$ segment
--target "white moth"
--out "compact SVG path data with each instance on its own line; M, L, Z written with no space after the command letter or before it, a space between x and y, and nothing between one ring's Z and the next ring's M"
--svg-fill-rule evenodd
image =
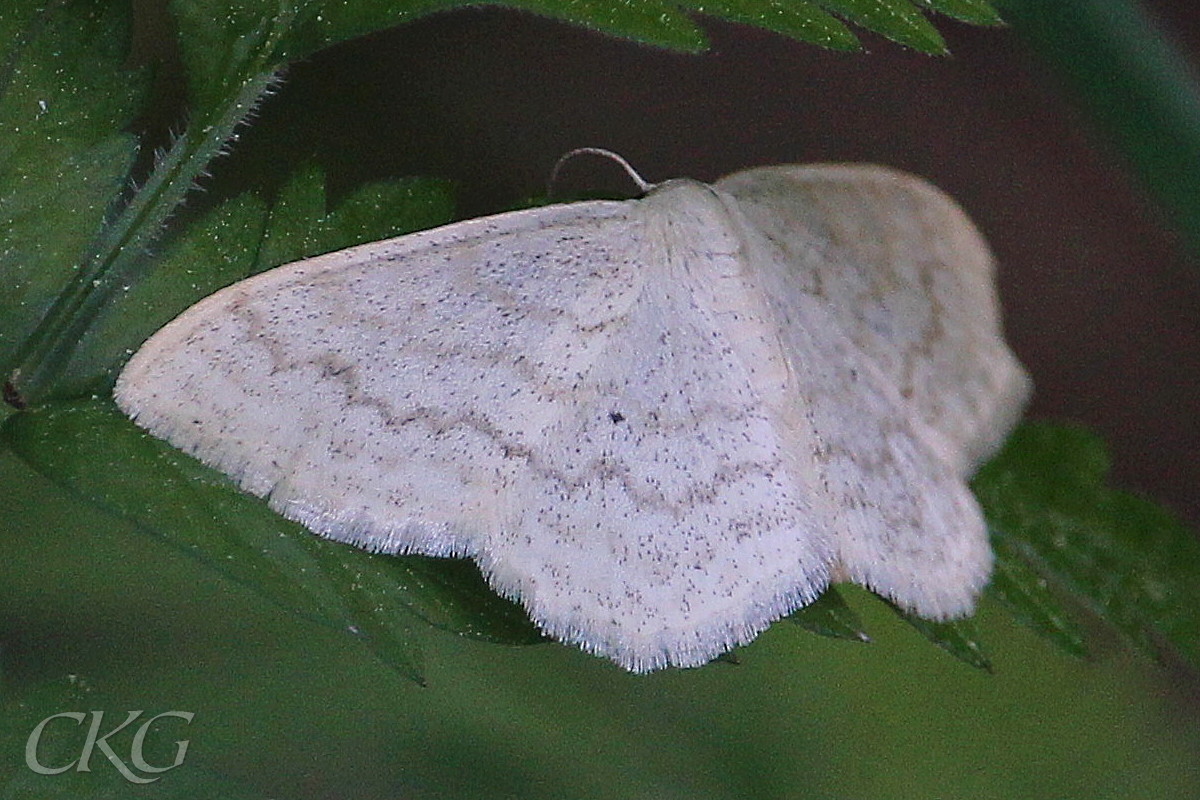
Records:
M380 552L471 556L496 591L521 602L544 632L638 672L698 665L753 638L773 621L813 601L832 581L858 582L921 616L942 620L968 614L990 574L992 557L981 512L965 481L1014 426L1031 387L1002 338L992 256L974 226L952 200L917 178L876 166L820 165L753 168L708 185L690 180L667 180L636 200L562 204L471 220L288 264L232 285L196 304L148 340L116 382L116 402L140 425L230 476L277 511L321 535Z

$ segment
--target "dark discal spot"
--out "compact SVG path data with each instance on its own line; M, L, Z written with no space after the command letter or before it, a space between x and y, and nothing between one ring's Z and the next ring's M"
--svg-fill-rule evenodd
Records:
M613 411L608 414L610 419L614 424L618 424L626 419L622 413L618 411Z

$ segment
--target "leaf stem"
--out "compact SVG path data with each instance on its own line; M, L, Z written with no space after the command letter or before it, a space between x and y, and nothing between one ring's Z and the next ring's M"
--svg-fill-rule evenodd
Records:
M258 47L242 47L249 57L243 59L239 82L216 102L208 105L163 156L142 188L101 233L82 262L82 266L17 353L6 379L5 392L22 405L46 399L70 362L72 354L104 305L139 277L138 270L144 268L146 250L208 166L277 80L277 49L281 37L293 21L294 13L280 13L267 20L257 39Z

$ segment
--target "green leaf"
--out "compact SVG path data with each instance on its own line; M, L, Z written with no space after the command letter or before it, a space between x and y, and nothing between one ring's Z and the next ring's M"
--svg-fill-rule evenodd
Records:
M443 181L413 178L363 184L329 211L322 174L314 167L306 167L293 175L272 205L266 235L255 271L366 242L388 238L450 222L453 211L453 202L449 185Z
M942 52L941 39L909 0L674 0L643 0L633 3L622 0L504 0L487 4L517 8L624 38L678 50L699 51L707 47L707 39L691 17L691 11L748 24L803 41L837 49L858 49L857 40L830 11L901 43L928 52ZM236 3L230 0L174 0L172 6L185 44L190 73L217 96L229 90L232 75L218 66L224 61L241 60L246 39L267 40L267 31L284 19L287 33L277 39L274 60L280 64L305 56L334 43L407 22L432 12L479 4L446 0L411 0L403 5L385 0L298 3L275 0ZM928 8L970 22L993 25L999 18L985 0L919 0Z
M560 0L507 0L488 4L518 8L608 34L652 45L688 52L702 52L708 45L708 40L690 16L681 10L682 3L675 0L648 0L644 2L622 2L610 0L583 0L579 2L564 2Z
M62 393L71 396L108 391L119 367L146 338L192 304L216 290L248 276L283 263L361 243L392 237L449 221L452 213L452 198L446 182L413 178L363 184L331 210L327 209L323 174L310 167L289 180L272 206L253 193L239 196L206 213L168 244L149 276L119 295L104 308L80 344L60 384Z
M268 213L267 203L254 195L246 194L224 203L189 226L185 234L168 245L148 276L114 298L99 314L95 323L82 338L59 385L62 395L77 396L108 391L119 367L148 336L202 297L256 271Z
M118 189L128 177L134 142L119 133L137 103L119 66L129 25L127 6L95 0L65 1L51 16L63 25L34 26L31 0L25 0L0 21L0 29L20 32L5 93L13 145L40 178L27 184L23 170L14 168L12 185L40 190L9 206L17 216L15 246L6 254L21 279L0 317L16 316L15 324L0 326L0 363L9 393L23 403L69 397L80 390L79 381L68 375L76 349L117 298L143 279L151 261L144 256L177 206L274 84L278 72L289 62L330 44L465 3L442 0L417 0L399 5L389 0L307 0L174 0L171 5L190 94L189 124L155 166L142 188L126 200ZM655 44L690 50L703 48L704 37L686 12L695 9L830 47L849 49L858 46L852 34L828 10L904 44L928 52L943 52L944 43L920 11L906 0L722 0L706 5L690 0L628 3L621 0L513 0L509 5ZM44 87L74 93L88 104L88 148L74 141L60 153L48 154L31 116L47 96ZM973 5L979 0L941 0L942 6ZM80 191L62 192L63 176L72 179ZM63 219L64 228L40 227L48 219ZM97 113L107 102L122 113ZM24 80L26 68L42 82ZM35 67L44 64L54 67L41 75ZM107 225L98 225L109 209Z
M767 29L798 40L837 50L853 51L862 49L858 40L845 24L821 8L819 2L780 2L776 0L718 0L718 2L697 2L695 7L706 14Z
M929 640L965 663L988 672L994 671L991 662L981 643L976 625L969 619L939 622L927 619L904 611L889 601L883 600L903 619Z
M899 43L919 51L932 54L945 54L947 50L944 40L922 13L907 0L822 0L823 6L853 22Z
M835 587L830 587L814 602L792 614L789 619L811 633L832 638L861 642L869 642L870 638L857 614L852 610Z
M983 0L917 0L918 5L965 22L978 25L991 26L1003 25L1003 19L991 5Z
M248 61L224 66L240 78L231 84L229 93L210 106L192 106L192 124L157 163L152 174L126 204L121 205L113 186L108 188L103 206L116 209L100 229L92 231L87 251L66 261L68 280L60 273L46 285L55 289L54 303L37 316L35 329L23 331L19 350L2 364L10 392L28 402L54 395L76 347L113 297L137 281L145 269L145 250L161 232L165 222L208 164L269 87L272 75L266 64L273 47L247 40ZM89 6L124 8L126 4L76 0L60 5L68 27L79 28L95 16ZM129 20L126 13L102 31L88 30L91 39L118 49L123 60ZM110 153L93 154L71 147L75 159L96 158L108 175L126 181L130 159L119 161ZM115 91L128 94L128 75L86 93L86 103L96 104ZM110 73L104 60L95 65L90 57L82 59L76 72L103 75ZM45 217L60 214L66 192L58 185L56 196L45 201ZM103 123L103 133L112 136L126 122L109 116L92 115ZM43 220L38 236L56 240L59 234ZM65 52L90 54L84 42L72 42ZM20 147L40 138L18 129ZM86 90L92 83L84 77L78 85ZM107 61L120 61L112 53ZM278 26L270 31L278 36Z
M233 109L238 122L244 119L262 97L269 83L258 87L249 96L243 91L279 70L289 59L289 51L296 49L290 42L299 26L313 13L319 14L321 5L300 0L250 0L246 2L219 0L171 0L170 7L178 33L179 48L188 81L190 107L206 120L213 118L214 112L229 107L232 98L244 97L243 108ZM221 135L222 143L232 132L232 127L213 134ZM305 52L293 52L292 57L304 56ZM194 122L188 129L195 130Z
M991 539L996 560L991 582L986 593L1001 603L1017 621L1072 655L1079 657L1088 655L1083 632L1065 610L1062 603L1052 590L1047 579L1032 569L1020 554L1020 545L1003 532L993 531Z
M239 582L260 587L280 604L334 624L340 621L337 613L327 613L331 600L316 593L322 586L302 587L308 558L278 532L282 526L277 515L248 501L240 492L232 492L229 481L140 430L109 403L94 401L31 408L9 419L0 432L8 446L31 467L110 512L136 524L184 552L203 557Z
M319 538L274 513L262 501L240 492L228 479L137 428L108 402L93 401L32 408L9 418L0 429L1 439L33 469L152 535L296 613L366 635L368 643L386 663L419 680L418 657L410 628L410 613L441 628L487 640L519 644L542 640L519 606L497 597L469 565L420 557L379 555Z
M129 4L107 0L80 0L51 4L29 0L7 0L0 9L0 42L5 43L0 82L0 258L0 380L15 364L18 346L27 338L83 261L109 210L123 187L136 150L134 138L122 132L136 113L145 82L139 75L125 70L129 24Z
M1022 563L1053 585L1064 589L1094 614L1118 628L1131 643L1154 656L1162 655L1163 644L1169 644L1194 666L1200 662L1200 541L1172 515L1141 498L1105 486L1109 465L1106 451L1098 439L1080 428L1045 424L1027 424L1020 427L997 457L981 469L972 485L996 534L1002 563ZM1029 604L1014 595L1008 599L1025 609L1025 621L1061 616L1059 609L1043 607L1044 593L1038 601ZM1054 638L1074 638L1077 634L1054 633Z

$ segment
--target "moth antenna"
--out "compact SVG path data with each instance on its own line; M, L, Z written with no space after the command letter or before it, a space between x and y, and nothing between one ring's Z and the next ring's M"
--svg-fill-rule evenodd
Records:
M656 185L646 181L629 163L625 158L610 150L594 147L582 147L571 150L559 158L552 170L547 182L547 197L552 194L554 184L563 165L572 158L579 155L595 155L607 158L619 164L638 188L642 194L648 193Z

